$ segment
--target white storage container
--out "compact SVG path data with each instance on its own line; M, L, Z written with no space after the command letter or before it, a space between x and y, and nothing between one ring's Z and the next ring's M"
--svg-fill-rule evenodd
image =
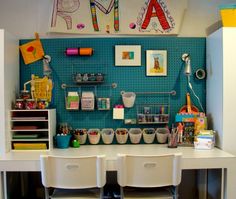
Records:
M82 110L86 110L90 111L94 110L95 99L94 94L93 92L82 92L81 104L81 108Z
M143 139L146 144L149 144L153 143L153 142L155 138L155 129L153 128L147 128L143 129Z
M131 143L136 144L140 143L141 138L142 136L142 132L140 128L131 128L128 133L129 133L130 141Z
M158 143L163 144L167 142L168 136L170 132L168 128L157 128L156 131L156 135Z
M114 134L114 130L109 128L105 129L102 129L101 133L103 142L105 144L111 144L113 142Z
M100 135L101 137L100 130L98 129L89 129L88 133L88 137L90 144L98 144L100 140Z
M120 144L125 144L127 142L128 136L128 130L125 128L117 128L115 132L117 142Z

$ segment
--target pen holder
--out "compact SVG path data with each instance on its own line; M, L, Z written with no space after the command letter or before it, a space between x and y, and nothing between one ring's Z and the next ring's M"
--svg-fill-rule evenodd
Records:
M69 147L70 143L71 135L69 134L65 135L57 135L55 136L55 140L56 144L55 142L57 148L59 148L64 149Z
M177 143L178 139L178 134L176 133L170 133L168 136L168 148L177 148L178 144L178 141Z

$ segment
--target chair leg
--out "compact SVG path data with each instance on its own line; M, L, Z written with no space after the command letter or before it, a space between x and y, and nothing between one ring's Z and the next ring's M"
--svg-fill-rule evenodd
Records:
M45 189L45 199L49 199L49 190L46 186Z
M178 186L174 187L174 194L173 192L174 196L174 199L178 199L179 195L178 194Z
M124 197L124 192L123 187L120 186L120 199L123 199Z
M104 187L100 188L100 199L103 199L104 193L104 188L102 188Z

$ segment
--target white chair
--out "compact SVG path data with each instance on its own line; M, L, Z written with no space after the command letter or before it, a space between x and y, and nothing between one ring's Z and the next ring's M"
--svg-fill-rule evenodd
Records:
M118 154L117 165L117 179L120 186L120 190L121 198L136 198L140 199L147 198L153 198L157 199L161 198L170 199L178 199L178 194L177 185L179 185L181 181L181 163L182 155L178 153L179 154L157 155L152 155L148 156L142 155L134 155Z
M103 198L103 188L106 182L105 156L74 157L69 157L46 155L41 155L40 158L42 183L45 188L45 199L59 198L63 198L67 199L72 198Z

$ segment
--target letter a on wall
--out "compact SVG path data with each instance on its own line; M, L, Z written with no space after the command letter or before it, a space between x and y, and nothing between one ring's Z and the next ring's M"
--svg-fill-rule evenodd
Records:
M168 20L166 15L167 12L166 7L162 7L158 1L156 0L150 0L149 4L148 5L145 17L141 27L142 29L146 29L148 26L152 17L156 17L158 19L161 26L164 31L169 30L170 30L171 27L172 26L173 29L174 24L172 23L171 26L170 25L169 22L173 22L173 21L172 17L168 15L169 21Z

